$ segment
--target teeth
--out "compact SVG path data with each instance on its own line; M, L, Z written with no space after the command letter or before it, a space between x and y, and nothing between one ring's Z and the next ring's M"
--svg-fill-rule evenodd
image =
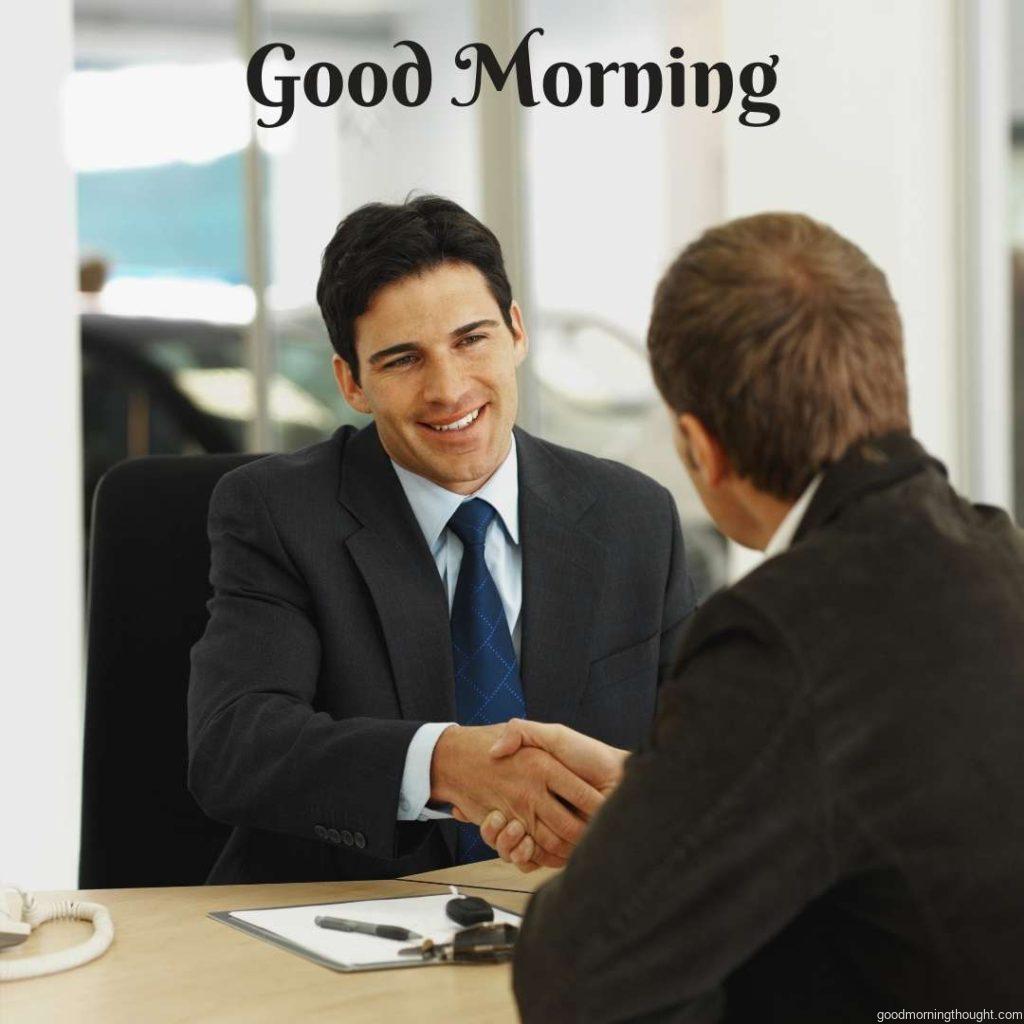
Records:
M437 431L450 431L463 429L475 421L479 414L480 409L478 408L464 417L450 424L439 426L432 426Z

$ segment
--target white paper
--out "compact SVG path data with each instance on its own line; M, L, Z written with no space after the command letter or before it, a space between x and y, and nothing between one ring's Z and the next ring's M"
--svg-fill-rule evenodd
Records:
M445 913L446 904L454 897L449 893L435 895L265 909L233 911L230 916L239 921L256 926L342 967L353 967L394 962L420 962L417 957L400 956L398 950L421 943L422 939L398 941L358 933L342 932L319 927L314 923L316 916L333 916L370 923L394 925L406 928L438 943L449 942L459 928ZM494 923L520 924L521 916L494 907Z

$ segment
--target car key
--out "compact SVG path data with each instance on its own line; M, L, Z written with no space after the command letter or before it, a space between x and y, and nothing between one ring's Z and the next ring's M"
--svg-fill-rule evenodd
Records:
M417 956L425 960L430 959L436 955L436 946L432 939L428 938L423 940L420 944L403 948L399 950L399 955L404 956Z
M450 900L446 903L446 914L453 921L462 927L467 927L493 921L494 915L492 906L484 899L473 896L461 896Z

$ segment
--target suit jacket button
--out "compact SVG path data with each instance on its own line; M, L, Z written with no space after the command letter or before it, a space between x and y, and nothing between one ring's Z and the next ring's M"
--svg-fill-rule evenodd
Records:
M341 841L341 837L336 829L332 828L327 831L326 837L331 843L339 844Z
M354 841L353 836L351 832L347 830L343 830L341 833L341 841L347 846L352 846Z
M360 849L364 849L366 845L366 841L365 837L362 833L357 831L353 837L355 846Z
M326 839L328 835L327 829L322 824L318 824L314 826L314 831L317 837L321 839Z

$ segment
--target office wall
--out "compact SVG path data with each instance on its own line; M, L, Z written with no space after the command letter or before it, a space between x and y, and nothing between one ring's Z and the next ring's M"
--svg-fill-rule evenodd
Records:
M958 372L958 241L956 215L958 49L955 0L863 0L857 3L827 3L805 0L768 4L755 0L723 0L723 50L735 62L765 59L768 52L780 55L778 99L783 117L769 131L727 126L726 214L731 217L768 209L798 210L824 220L857 242L884 269L903 315L914 429L927 446L947 463L954 481L966 479L961 448L965 410Z
M726 125L724 206L727 218L768 210L798 210L827 222L860 245L885 272L903 317L913 428L925 445L946 463L955 484L965 488L969 478L965 454L969 410L960 339L961 240L957 218L959 63L955 0L862 0L857 4L791 0L766 5L758 0L722 0L723 51L736 64L779 54L779 83L773 98L781 105L782 117L770 130L744 128L733 122ZM732 546L730 573L734 577L749 569L761 557Z
M76 256L73 179L65 159L60 114L65 77L72 64L72 0L51 0L19 7L16 45L8 47L0 68L5 107L5 159L0 170L0 223L4 227L0 254L0 292L5 330L0 388L0 464L3 468L4 494L1 504L3 623L0 668L0 879L32 887L74 886L78 853L82 654L82 557L79 434L79 367L76 313Z
M1024 51L1024 4L1010 0L1007 6L1009 38L1009 51L1015 58L1010 81L1011 93L1011 113L1014 121L1024 120L1024 75L1018 66Z

